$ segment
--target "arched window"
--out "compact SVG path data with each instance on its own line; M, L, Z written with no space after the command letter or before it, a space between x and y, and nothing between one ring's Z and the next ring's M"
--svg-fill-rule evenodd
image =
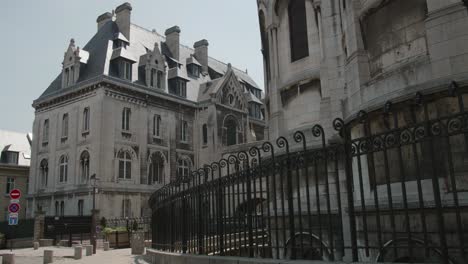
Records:
M47 159L43 159L40 164L40 168L41 184L42 187L46 187L47 186L48 178L48 163Z
M130 121L131 109L126 107L123 109L122 116L122 130L127 131L131 130L130 129Z
M161 135L160 131L161 125L161 116L156 114L156 115L153 116L153 136L156 137L160 137Z
M68 122L69 118L67 113L63 115L62 120L62 138L66 138L68 135Z
M202 129L203 140L203 144L206 145L207 143L207 139L208 141L207 136L208 132L207 129L207 125L205 124L203 124Z
M80 168L81 178L81 182L85 182L89 179L90 163L90 156L88 151L84 151L81 153L80 160Z
M288 7L289 25L290 40L291 56L291 61L295 61L308 56L309 54L308 47L307 24L305 4L305 0L295 0L290 2Z
M150 159L150 163L148 173L148 184L151 184L150 185L155 183L162 184L164 180L164 160L161 153L157 152L152 154Z
M64 155L63 154L60 158L59 163L59 182L65 182L67 181L68 171L68 156Z
M190 163L188 159L186 158L180 158L178 161L178 172L177 176L180 178L188 177L190 170Z
M236 121L232 118L228 118L225 122L225 127L226 139L226 145L228 146L237 144L237 126Z
M153 68L152 70L151 68L150 79L150 87L155 87L156 79L157 70Z
M130 153L129 153L126 151L121 151L118 156L119 162L119 173L118 177L121 179L131 179L131 163L132 161Z
M181 120L181 132L180 137L181 135L180 140L183 142L187 142L188 138L187 135L188 129L188 125L187 121Z
M86 107L83 112L83 131L89 131L90 127L90 111L89 107Z
M43 131L43 144L47 144L48 143L49 133L49 119L45 119L47 120L44 120Z
M230 106L234 105L234 95L230 94L228 96L228 101L229 105L232 105Z

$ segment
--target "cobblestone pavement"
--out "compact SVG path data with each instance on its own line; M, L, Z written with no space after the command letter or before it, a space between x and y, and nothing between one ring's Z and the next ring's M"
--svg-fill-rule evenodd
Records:
M54 263L57 264L67 263L74 264L105 264L109 263L116 264L149 264L150 262L146 256L131 255L131 249L120 249L105 251L97 249L97 255L89 256L85 256L80 260L74 260L73 257L74 252L73 248L61 247L42 247L37 250L33 250L32 248L22 249L14 249L13 252L15 255L16 264L43 264L43 251L50 249L54 251ZM0 256L5 253L9 253L9 250L0 250Z

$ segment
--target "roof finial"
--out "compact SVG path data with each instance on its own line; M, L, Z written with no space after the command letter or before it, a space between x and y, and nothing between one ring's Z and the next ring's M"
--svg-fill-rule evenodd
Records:
M232 67L231 63L228 63L227 67L228 65L228 69L231 69Z
M75 42L74 38L71 38L70 41L69 46L75 46Z

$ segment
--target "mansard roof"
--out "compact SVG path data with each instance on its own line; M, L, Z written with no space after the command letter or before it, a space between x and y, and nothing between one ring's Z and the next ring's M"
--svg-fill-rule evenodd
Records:
M52 95L56 95L68 90L78 88L82 82L101 75L109 75L109 67L110 61L117 56L122 56L126 58L130 58L138 63L139 58L154 48L156 42L158 43L162 54L166 56L166 59L172 59L172 55L167 47L165 43L165 37L154 31L148 30L137 25L131 24L130 31L129 45L122 51L118 52L113 49L113 41L120 33L115 21L107 21L82 49L89 53L87 64L80 71L80 75L75 85L62 89L61 73L55 79L37 100L44 99ZM195 102L199 100L199 92L203 83L212 81L208 74L201 74L199 78L192 78L188 75L187 70L186 63L195 61L192 57L194 53L194 49L184 45L180 45L178 63L181 65L177 71L178 76L185 79L190 80L187 84L187 99ZM208 61L208 67L212 70L224 76L228 70L228 65L209 56ZM246 72L232 67L235 74L241 81L245 82L254 87L258 88L258 86ZM133 81L138 84L138 79Z

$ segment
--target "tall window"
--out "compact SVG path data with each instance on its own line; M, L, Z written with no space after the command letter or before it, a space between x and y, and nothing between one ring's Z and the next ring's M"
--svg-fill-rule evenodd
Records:
M68 135L68 126L69 118L67 113L63 115L62 120L62 138L66 138Z
M85 182L89 179L89 175L90 167L89 168L90 162L90 156L88 151L83 151L80 157L80 166L81 178L81 182Z
M49 119L45 119L47 120L44 120L43 133L43 142L46 143L48 142L49 134Z
M307 24L305 4L305 0L295 0L290 2L288 8L290 39L291 57L291 61L295 61L308 56L309 54L308 47Z
M78 203L78 216L82 216L84 215L83 211L84 213L84 200L79 200Z
M122 61L122 68L123 72L122 73L122 77L127 80L131 80L132 70L131 66L132 66L130 62L126 61Z
M187 142L187 135L188 125L187 121L181 120L181 136L180 140L183 142Z
M15 179L11 177L8 177L7 179L6 190L5 194L9 194L11 190L13 190L15 187Z
M90 127L90 111L89 107L86 107L83 112L83 131L89 131Z
M150 87L155 87L156 80L157 70L153 68L152 70L151 68L150 81Z
M231 118L230 118L225 121L226 140L226 145L228 146L237 144L237 125L235 120Z
M148 174L148 184L152 184L157 183L161 184L163 183L164 175L164 160L161 155L163 155L160 153L155 153L151 155L150 164Z
M185 158L182 158L178 160L178 175L176 175L180 178L188 177L190 169L190 165L189 161Z
M124 199L123 198L122 203L121 217L130 217L132 216L131 211L131 200L129 199Z
M65 87L68 86L69 82L69 78L70 80L69 75L69 70L67 67L65 70Z
M55 216L59 216L60 214L60 210L59 203L57 200L55 203Z
M169 93L182 97L186 98L186 81L182 79L178 78L174 78L174 79L169 80Z
M64 215L65 208L64 201L61 201L60 204L60 216L64 216L65 214Z
M153 136L156 137L160 137L161 135L160 131L161 125L161 116L159 115L154 115L153 118Z
M130 121L131 109L129 108L124 108L122 114L122 130L129 131L130 129Z
M157 88L162 88L162 84L161 86L162 80L162 73L161 71L157 71Z
M203 124L202 128L203 140L203 144L206 145L207 143L207 136L208 132L207 129L207 125L205 124Z
M131 159L131 155L126 151L121 151L118 156L119 162L119 175L118 175L120 179L131 179L131 164L132 160Z
M42 187L46 187L47 186L48 178L48 161L45 159L43 159L40 164L40 168L41 184Z
M67 181L68 167L68 156L64 155L63 154L60 158L59 169L59 182L65 182Z

